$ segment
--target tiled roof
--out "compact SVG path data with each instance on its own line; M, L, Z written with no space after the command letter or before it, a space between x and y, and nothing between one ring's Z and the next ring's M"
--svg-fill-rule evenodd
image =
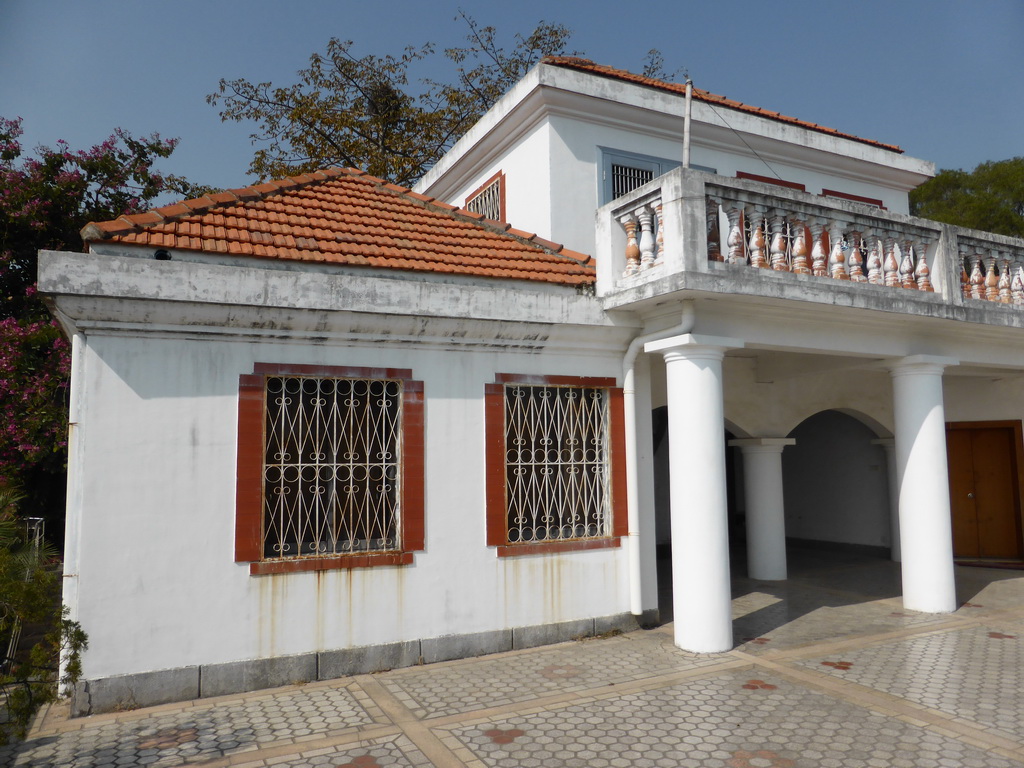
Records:
M571 285L593 283L596 271L591 258L516 229L352 169L331 169L244 188L229 190L109 221L89 224L81 232L86 243L99 241L240 256L530 280Z
M693 98L707 103L754 114L769 119L794 125L898 153L904 153L901 147L863 138L850 134L734 100L694 87ZM586 72L606 77L685 95L685 84L667 82L607 66L597 64L588 59L574 56L548 56L543 59L543 63Z

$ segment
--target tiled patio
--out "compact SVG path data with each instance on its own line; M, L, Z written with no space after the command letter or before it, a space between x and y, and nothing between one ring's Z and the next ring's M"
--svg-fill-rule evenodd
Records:
M734 580L736 649L729 653L696 655L674 649L670 626L606 638L246 694L70 720L58 706L41 716L25 744L0 749L0 765L55 767L207 765L354 768L425 765L524 768L571 766L598 768L713 766L727 768L940 768L1024 766L1024 571L957 568L962 607L953 615L924 615L903 610L899 598L899 568L885 560L832 553L793 553L790 581L775 583Z

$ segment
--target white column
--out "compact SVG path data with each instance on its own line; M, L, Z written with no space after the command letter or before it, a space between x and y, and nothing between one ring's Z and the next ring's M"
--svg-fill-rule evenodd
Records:
M744 493L746 500L747 561L749 578L761 580L786 580L787 573L782 468L782 452L785 446L795 444L795 438L753 438L731 440L728 445L740 447L743 454L744 476Z
M890 367L894 390L895 447L899 493L898 501L904 606L909 609L926 612L953 612L956 608L952 546L951 513L949 497L942 382L943 369L958 362L949 358L918 355L905 358Z
M895 440L891 438L879 438L871 441L872 445L879 445L884 448L887 464L888 492L890 516L891 561L896 562L901 562L900 530L898 506L899 496L898 475L895 448Z
M645 351L661 353L665 357L670 445L670 473L674 638L676 646L694 652L717 652L732 649L732 630L722 378L722 359L726 349L743 346L742 340L684 334L646 344Z

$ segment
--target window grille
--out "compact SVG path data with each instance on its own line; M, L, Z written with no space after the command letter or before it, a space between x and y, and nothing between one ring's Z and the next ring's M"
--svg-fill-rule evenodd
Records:
M474 196L467 200L465 207L468 211L481 214L487 219L498 221L503 221L501 190L501 180L500 176L487 185Z
M267 376L265 383L265 431L263 473L263 557L268 558L388 551L399 548L400 459L401 455L402 382L388 379L324 378L297 376Z
M653 180L654 176L654 171L650 169L640 168L612 163L611 167L612 187L612 198L616 199Z
M610 536L611 502L609 495L609 407L606 389L574 386L532 386L509 384L504 389L505 419L505 458L507 521L507 541L511 544Z

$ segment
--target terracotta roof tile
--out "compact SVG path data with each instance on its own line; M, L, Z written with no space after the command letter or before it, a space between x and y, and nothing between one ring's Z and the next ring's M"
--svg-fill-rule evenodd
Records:
M354 169L328 169L323 171L209 195L111 221L88 224L81 233L87 243L104 240L127 244L278 259L540 281L572 285L593 283L596 275L592 259L503 223L491 221Z
M767 118L866 144L897 153L904 153L901 147L863 138L776 112L747 104L694 87L692 97L696 100L754 114ZM681 94L685 94L685 84L667 82L596 63L588 59L574 56L546 56L542 61L546 64L581 71L662 90Z

